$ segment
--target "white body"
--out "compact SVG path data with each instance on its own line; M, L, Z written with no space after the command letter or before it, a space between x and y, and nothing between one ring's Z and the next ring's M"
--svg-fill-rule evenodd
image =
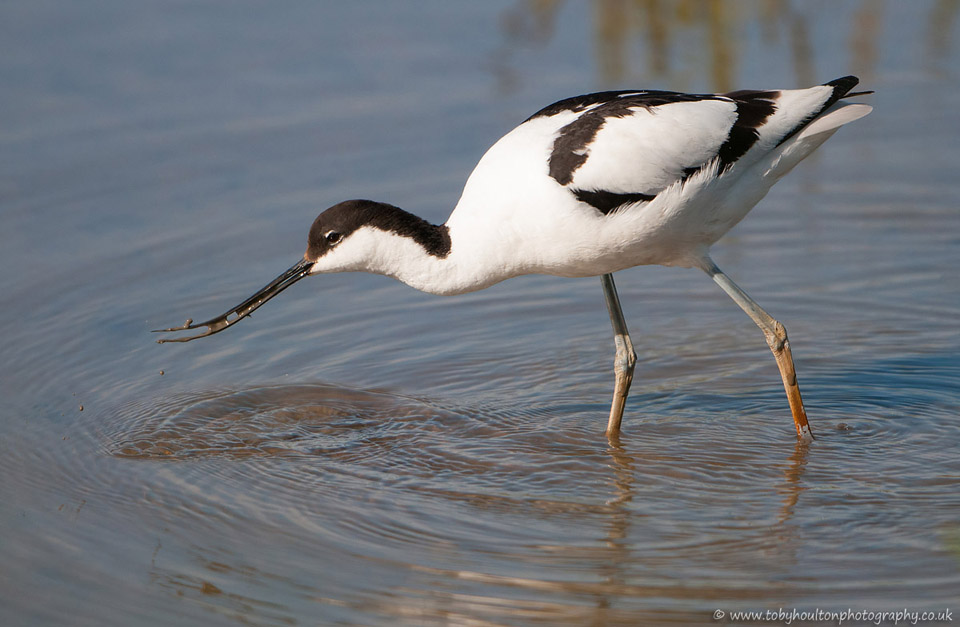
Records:
M756 128L759 138L732 166L720 174L716 156L737 116L735 103L724 99L669 103L652 108L636 107L629 115L607 119L585 151L588 159L574 172L573 183L579 188L628 192L647 189L656 194L653 200L625 206L607 215L578 200L548 173L549 160L558 132L591 108L534 117L511 131L489 149L466 182L461 199L446 222L452 247L447 257L432 256L411 239L369 227L360 228L314 264L311 273L357 270L389 275L417 289L436 294L455 294L482 289L507 278L534 273L573 277L596 276L643 264L701 267L709 265L708 248L739 222L776 182L842 126L871 112L869 105L836 103L782 144L783 137L821 110L834 91L827 85L777 93L776 110ZM692 164L707 164L684 180L684 170Z

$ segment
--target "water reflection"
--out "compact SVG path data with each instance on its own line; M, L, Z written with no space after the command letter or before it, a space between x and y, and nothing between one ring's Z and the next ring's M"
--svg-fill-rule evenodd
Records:
M777 492L782 495L783 505L776 525L783 526L792 518L801 493L804 489L801 482L809 453L810 444L798 441L795 445L795 450L788 459L784 471L784 482L777 486ZM786 546L794 546L793 542L787 541Z
M609 550L609 559L599 565L599 578L606 583L611 592L609 596L603 595L598 598L596 607L601 610L609 608L611 604L611 597L616 595L615 591L625 586L629 565L636 559L628 539L630 527L634 517L629 505L634 500L634 484L636 480L635 458L626 451L618 434L610 438L607 453L613 463L610 465L613 497L606 502L609 512L606 526L607 532L604 540Z
M149 575L150 584L167 591L181 601L197 607L212 615L222 616L242 624L253 624L294 625L299 622L291 615L289 606L270 600L271 595L264 592L271 586L279 584L290 593L295 593L299 587L295 582L283 576L265 573L251 565L240 565L241 559L234 555L217 555L216 559L209 557L211 550L194 548L185 560L180 556L167 560L163 554L162 544L159 540L152 557Z
M762 0L733 2L722 0L594 0L591 5L592 33L586 33L593 41L598 78L602 86L650 85L683 90L699 89L702 82L712 91L725 92L742 87L739 79L740 69L748 60L743 55L757 53L742 48L744 30L759 28L764 54L788 53L795 77L781 84L811 85L825 79L817 73L818 61L842 65L845 71L861 76L867 83L875 75L887 12L886 2L861 0L847 23L850 59L844 62L825 58L811 23L822 29L830 24L825 20L811 21L811 13L845 8L853 3L817 5L796 0ZM519 86L518 73L512 68L513 58L525 48L546 47L555 36L557 20L569 5L561 0L526 0L505 11L500 21L505 45L495 53L493 66L501 90L508 91ZM960 5L957 0L940 0L929 6L927 56L928 69L945 71L943 61L950 52L952 33Z
M268 602L270 588L284 589L283 597L397 618L483 617L494 621L506 614L564 623L637 617L636 607L624 610L624 599L681 598L691 590L683 577L660 580L646 574L671 561L696 564L708 553L718 568L739 568L758 551L773 552L781 568L796 563L796 528L792 522L801 492L809 447L798 443L788 454L779 446L757 447L757 441L738 441L731 447L709 445L730 427L674 417L643 423L643 437L613 439L599 447L592 410L579 420L555 409L440 408L428 402L316 383L191 392L153 402L142 398L121 409L107 424L108 451L123 460L165 460L154 478L174 484L147 490L164 523L164 536L155 539L149 568L151 583L211 613L235 618L243 610L264 620L283 621L296 610ZM286 544L307 545L314 558L272 563L269 548L259 556L250 548L242 556L221 548L223 535L260 535L278 533ZM711 492L746 493L735 498L756 516L738 524L745 535L732 542L712 526L726 499ZM762 598L764 590L741 591L718 584L695 592L719 598ZM655 512L667 502L688 510L680 531ZM760 442L782 429L772 420L769 432L755 434ZM551 428L549 418L568 420L560 430ZM668 614L669 619L690 620L690 613ZM378 581L367 586L368 571L377 571ZM781 478L772 471L783 458ZM333 564L350 564L350 574Z
M960 0L938 0L930 12L929 19L929 35L927 39L927 62L930 67L934 68L941 74L949 73L951 68L945 62L950 52L951 40L960 10Z
M526 0L503 12L500 19L500 27L504 37L504 44L493 53L491 68L497 80L498 90L505 93L515 90L520 82L520 74L513 66L513 60L519 50L526 47L539 48L549 43L554 36L556 19L564 4L563 0Z

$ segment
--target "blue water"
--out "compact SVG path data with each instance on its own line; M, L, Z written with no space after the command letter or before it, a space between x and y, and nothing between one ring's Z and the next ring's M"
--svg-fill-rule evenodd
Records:
M960 584L960 316L959 55L956 2L364 3L101 2L6 2L0 9L0 327L5 331L0 372L0 623L7 625L593 624L712 623L715 611L772 610L956 611ZM643 87L703 91L804 86L852 73L860 75L876 111L840 132L787 178L713 250L717 263L787 327L816 442L798 446L775 364L757 328L701 272L639 267L616 277L639 359L620 442L602 436L612 385L613 346L598 279L520 277L475 294L446 298L425 295L383 277L349 274L305 280L231 330L187 345L156 345L149 330L218 314L262 286L302 254L310 221L325 207L352 196L384 200L441 223L482 151L529 114L553 100L597 89Z

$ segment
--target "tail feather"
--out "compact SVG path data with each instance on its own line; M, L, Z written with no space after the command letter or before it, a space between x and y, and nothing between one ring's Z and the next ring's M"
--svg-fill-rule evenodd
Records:
M841 126L865 116L873 110L872 106L864 104L837 103L830 109L805 126L797 137L799 141L822 133L834 131Z

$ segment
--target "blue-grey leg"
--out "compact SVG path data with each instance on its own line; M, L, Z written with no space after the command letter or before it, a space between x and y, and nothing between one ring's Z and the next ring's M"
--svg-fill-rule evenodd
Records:
M627 328L614 282L612 274L604 274L601 278L605 299L613 329L616 348L616 354L614 366L615 376L615 388L606 433L608 437L615 437L619 434L622 417L629 389L632 382L634 368L637 358Z
M789 341L784 326L765 311L710 260L705 258L702 265L704 270L740 307L762 330L779 368L798 436L802 440L811 440L813 436L806 415L799 389Z

